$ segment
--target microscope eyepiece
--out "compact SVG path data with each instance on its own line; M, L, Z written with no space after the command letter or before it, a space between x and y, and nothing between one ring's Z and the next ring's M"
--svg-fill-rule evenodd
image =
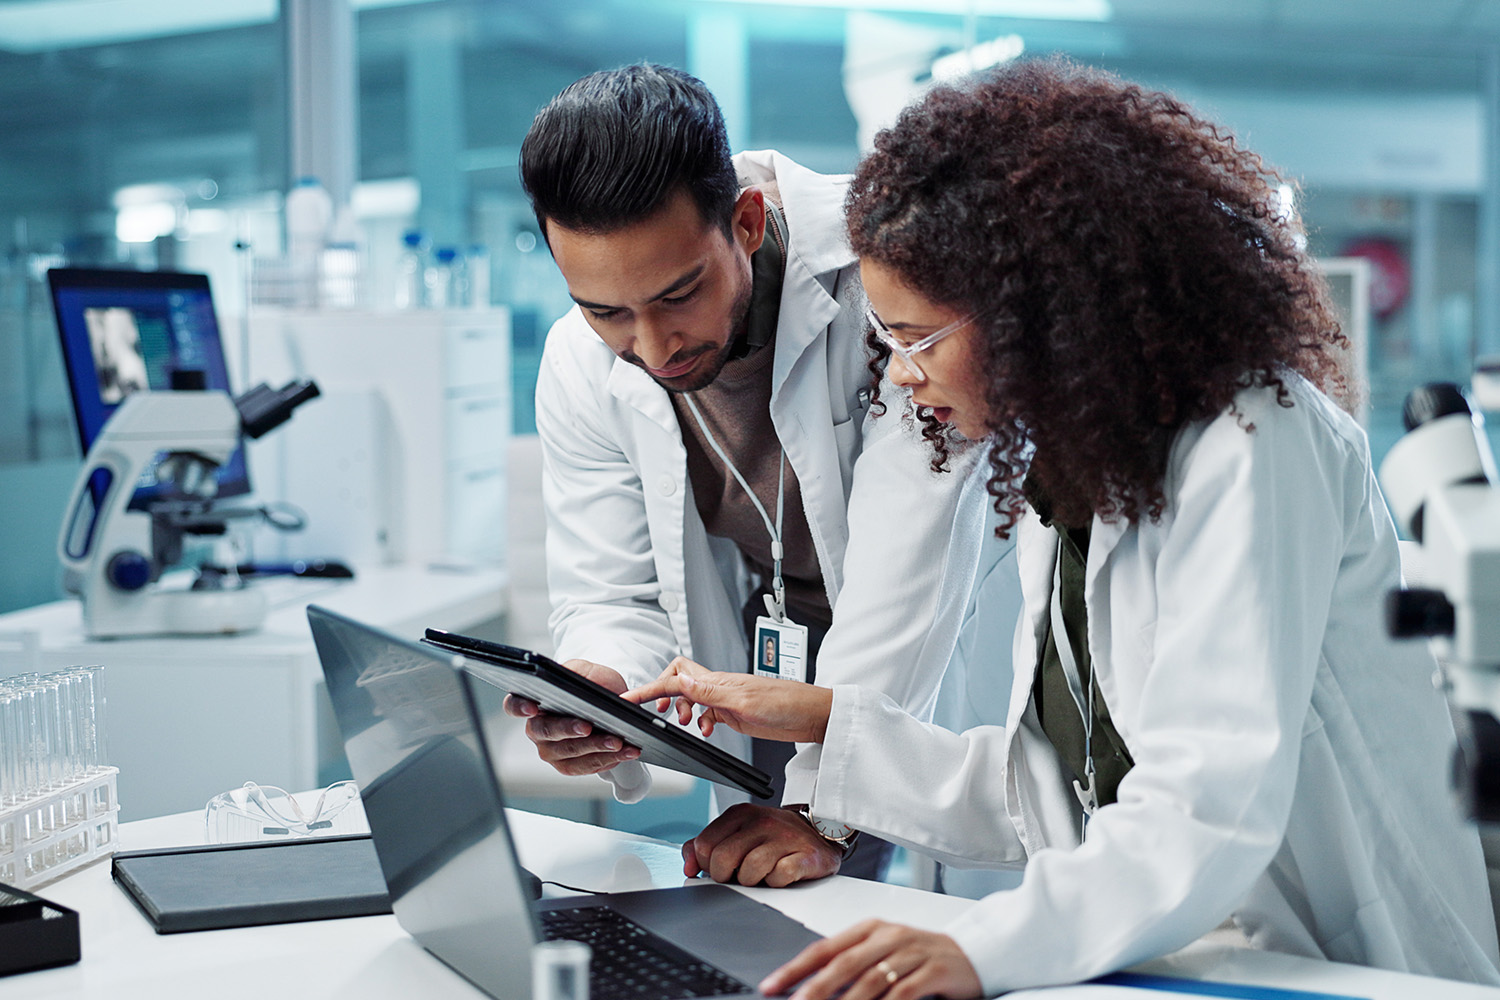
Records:
M1406 431L1410 431L1440 417L1456 414L1472 414L1470 407L1459 386L1450 382L1425 384L1409 392L1403 407L1403 423Z

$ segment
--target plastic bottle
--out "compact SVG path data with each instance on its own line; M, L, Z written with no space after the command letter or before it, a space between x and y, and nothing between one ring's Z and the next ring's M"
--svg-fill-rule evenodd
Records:
M469 262L465 253L456 249L450 265L450 291L448 305L452 308L466 308L470 302L470 275Z
M320 258L320 306L334 308L356 308L362 304L364 292L364 236L350 206L346 204L337 210L325 247Z
M287 195L284 204L287 251L293 284L293 300L300 306L313 306L317 304L319 285L319 261L327 240L334 213L331 196L315 177L301 177Z
M321 251L334 217L334 210L330 194L315 177L301 177L286 197L284 206L288 251L288 255L294 259L315 257Z
M451 304L453 280L453 263L457 255L456 251L451 245L435 248L432 262L428 266L425 273L426 303L431 309L447 309Z
M488 309L490 305L490 293L491 267L489 250L484 244L473 244L468 248L466 265L468 284L468 305L475 309Z
M397 262L397 275L394 304L397 309L413 309L422 307L425 302L425 264L424 237L420 230L408 230L402 237L403 248Z

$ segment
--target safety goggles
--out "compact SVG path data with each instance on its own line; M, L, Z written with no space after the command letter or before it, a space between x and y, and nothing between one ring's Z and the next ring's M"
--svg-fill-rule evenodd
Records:
M876 313L872 307L867 307L865 317L877 339L899 357L917 380L926 381L927 376L915 361L914 356L929 349L941 341L979 318L979 313L972 314L942 327L912 344L903 343Z

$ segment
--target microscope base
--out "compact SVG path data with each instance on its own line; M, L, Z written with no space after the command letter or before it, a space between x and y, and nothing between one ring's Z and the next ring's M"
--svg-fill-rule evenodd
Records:
M209 635L228 634L257 630L265 620L268 604L265 594L255 588L222 591L162 591L118 592L92 599L86 595L83 600L83 621L85 633L91 638L108 638L155 635Z

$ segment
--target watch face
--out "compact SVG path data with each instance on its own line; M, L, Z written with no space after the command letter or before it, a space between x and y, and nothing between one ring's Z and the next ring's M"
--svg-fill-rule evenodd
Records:
M817 818L813 818L812 822L819 833L826 838L835 841L845 841L853 834L853 829L849 826Z

